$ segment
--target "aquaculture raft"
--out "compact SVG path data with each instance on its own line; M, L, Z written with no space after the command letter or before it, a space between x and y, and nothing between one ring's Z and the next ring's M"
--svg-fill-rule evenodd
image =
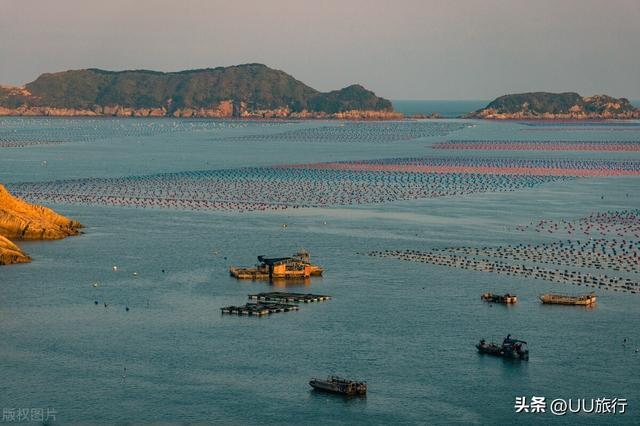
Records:
M267 292L265 293L261 293L249 295L249 299L262 301L275 302L284 302L307 303L325 301L330 300L332 296L322 295L306 294L298 293L276 292Z
M485 301L494 303L513 304L517 303L517 296L512 294L508 293L504 295L495 295L491 293L484 293L480 298Z
M320 276L324 271L322 267L318 265L311 264L309 253L303 250L290 257L270 258L263 256L258 256L259 263L254 267L230 267L229 271L230 275L238 279L247 280L293 279L305 279L311 276Z
M540 295L539 297L543 304L548 304L576 305L581 305L586 306L595 304L597 300L596 294L592 292L592 293L581 295L575 296L549 293Z
M274 313L283 312L298 311L299 307L295 305L279 303L266 303L260 302L258 303L248 303L242 306L230 306L221 308L221 313L226 314L246 315L255 316L262 316Z

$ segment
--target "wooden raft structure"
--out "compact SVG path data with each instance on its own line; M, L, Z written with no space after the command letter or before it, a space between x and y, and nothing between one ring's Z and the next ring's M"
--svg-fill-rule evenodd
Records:
M224 314L230 314L254 316L262 316L282 312L298 311L299 307L295 305L279 303L267 303L260 302L256 303L248 303L242 306L230 306L221 308L221 312Z
M545 304L579 305L586 306L595 304L597 300L597 295L593 292L590 293L576 296L560 294L549 293L543 294L539 296L540 300Z
M249 299L262 301L275 302L283 302L306 303L318 302L330 300L332 296L299 293L277 292L266 292L264 293L252 294L248 296Z

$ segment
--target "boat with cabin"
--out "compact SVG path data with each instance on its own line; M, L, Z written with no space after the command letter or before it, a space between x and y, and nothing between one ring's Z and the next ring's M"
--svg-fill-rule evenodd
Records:
M510 333L503 341L501 345L493 343L487 343L484 338L476 345L476 347L480 353L506 358L524 360L529 360L529 352L527 348L527 342L520 340L512 339Z
M367 392L367 386L366 382L349 380L336 376L330 376L325 380L313 378L309 381L309 385L315 389L322 391L346 395L352 396L355 395L365 396Z

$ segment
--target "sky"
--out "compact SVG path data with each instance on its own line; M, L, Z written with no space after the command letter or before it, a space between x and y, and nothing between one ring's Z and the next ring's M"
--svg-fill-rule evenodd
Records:
M117 0L101 1L79 0L0 0L0 84L22 85L35 79L40 73L92 67L112 70L141 69L173 71L257 62L285 71L318 90L327 91L358 83L389 99L492 99L503 94L530 91L575 91L583 95L603 94L640 100L640 0L328 0L171 0Z

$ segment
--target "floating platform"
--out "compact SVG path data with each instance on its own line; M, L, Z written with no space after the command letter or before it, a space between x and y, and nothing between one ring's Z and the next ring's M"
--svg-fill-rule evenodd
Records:
M330 300L332 296L299 293L277 292L268 292L255 294L248 295L249 299L270 302L283 302L306 303L318 302Z
M305 279L314 276L321 276L325 270L321 266L311 264L309 252L302 250L290 257L270 258L263 256L258 256L259 263L253 267L229 267L229 274L237 279L246 280L301 279Z
M493 303L512 304L517 303L517 296L509 293L502 295L497 295L490 293L484 293L481 297L482 300Z
M282 312L298 311L299 307L295 305L279 303L266 303L260 302L258 303L248 303L242 306L230 306L221 308L222 314L230 314L254 316L262 316Z
M574 296L561 294L555 294L551 293L543 294L539 296L540 300L545 304L552 304L573 305L590 306L596 303L597 299L596 293L592 293L587 294Z
M229 271L230 275L238 279L243 280L269 280L270 276L268 270L264 270L257 267L242 268L238 267L230 267Z

